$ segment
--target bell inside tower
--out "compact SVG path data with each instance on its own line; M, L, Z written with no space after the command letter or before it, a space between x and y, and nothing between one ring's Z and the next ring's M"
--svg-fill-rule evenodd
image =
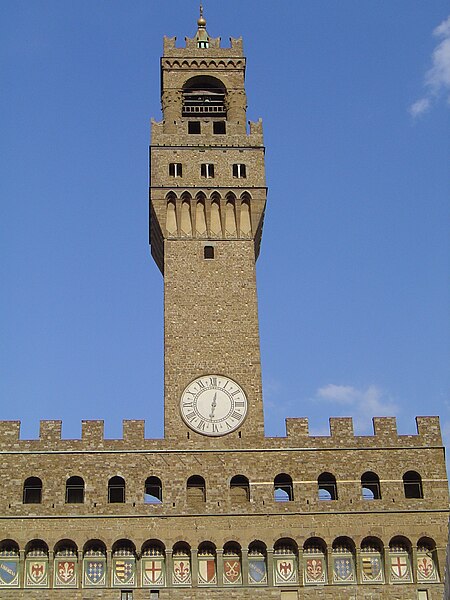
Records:
M221 81L211 76L197 76L188 80L183 87L183 96L182 117L191 117L203 116L226 117L225 99L226 95L226 90Z

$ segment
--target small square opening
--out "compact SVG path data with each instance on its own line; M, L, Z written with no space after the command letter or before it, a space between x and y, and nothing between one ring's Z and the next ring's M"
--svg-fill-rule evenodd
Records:
M204 249L204 258L207 259L214 259L214 247L212 246L205 246Z
M213 124L213 133L216 134L225 134L226 132L226 126L225 121L214 121Z
M191 134L200 134L201 132L201 125L199 121L189 121L188 124L188 133Z

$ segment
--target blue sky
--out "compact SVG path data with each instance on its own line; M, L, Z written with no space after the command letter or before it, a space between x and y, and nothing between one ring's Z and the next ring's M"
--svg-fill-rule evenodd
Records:
M415 415L439 414L450 442L449 220L450 14L447 0L395 0L228 1L206 0L205 9L210 36L243 36L247 59L248 118L264 120L269 195L258 275L259 305L266 430L268 435L283 435L285 416L309 416L312 432L327 433L329 416L354 416L357 432L371 432L371 416L396 415L400 433L415 433ZM195 1L111 0L3 0L0 30L2 93L0 97L1 162L0 193L0 387L1 419L21 419L23 437L37 437L40 419L63 419L63 437L79 437L82 419L105 419L106 435L120 438L122 418L145 418L147 437L161 437L163 420L163 279L150 256L148 244L148 152L150 116L160 119L159 66L163 35L193 36L199 7Z

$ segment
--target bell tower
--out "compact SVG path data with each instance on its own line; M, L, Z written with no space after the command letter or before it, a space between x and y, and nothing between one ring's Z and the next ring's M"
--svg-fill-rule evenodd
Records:
M152 255L164 277L165 395L165 438L173 442L207 444L214 438L215 445L230 445L251 443L264 435L255 263L259 252L266 199L262 122L246 124L245 61L241 39L230 39L230 47L222 48L220 38L209 37L201 7L196 36L185 39L185 48L176 47L176 38L165 38L161 69L162 122L152 121L150 156L150 239Z

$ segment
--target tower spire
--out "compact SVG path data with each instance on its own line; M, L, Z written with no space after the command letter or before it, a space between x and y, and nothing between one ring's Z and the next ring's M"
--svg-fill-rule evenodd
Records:
M209 38L208 34L206 30L206 20L203 13L203 5L201 1L200 6L200 15L198 21L197 20L198 27L196 39L197 39L197 48L208 48L209 44Z

